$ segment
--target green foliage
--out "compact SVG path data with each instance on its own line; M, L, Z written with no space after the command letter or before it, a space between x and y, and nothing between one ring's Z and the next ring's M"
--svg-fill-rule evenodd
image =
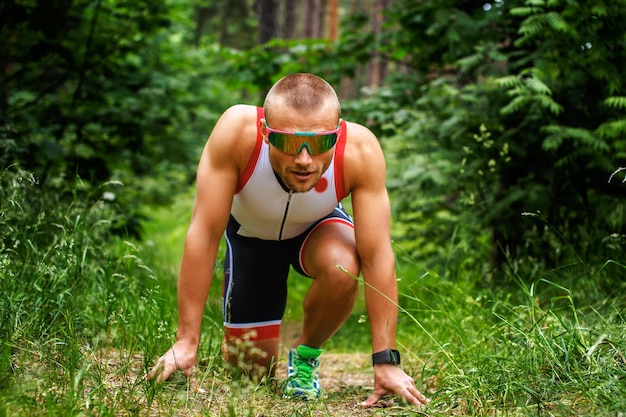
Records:
M44 193L32 173L7 169L0 178L0 196L4 203L0 212L0 410L7 415L142 415L148 413L163 415L347 415L370 391L346 378L353 373L373 378L370 362L359 358L369 358L369 329L362 299L346 326L328 343L322 362L326 385L337 379L342 384L320 402L294 403L282 400L279 380L254 385L223 370L220 359L219 265L205 315L198 367L194 374L208 394L198 394L180 373L162 385L144 380L155 359L169 347L175 333L176 301L175 276L182 248L186 223L180 219L189 215L193 198L190 192L179 196L175 205L145 210L151 221L146 227L146 241L140 244L112 237L109 231L117 216L103 194L121 186L110 183L93 195L78 180L73 194ZM545 270L533 259L511 259L511 286L485 286L485 271L470 237L461 232L452 236L446 246L448 266L439 273L397 247L400 306L398 346L403 352L403 367L432 400L426 410L416 410L391 399L373 413L383 416L424 414L436 416L535 415L539 409L557 414L595 415L620 413L624 406L625 391L624 282L626 264L613 261L592 263L575 253L576 263ZM480 126L466 143L470 151L497 148L492 132ZM290 283L290 304L299 307L307 290ZM331 367L330 357L341 349L344 373ZM623 252L624 237L614 236L612 244ZM563 253L572 247L557 238L554 243ZM524 264L534 265L534 275L523 275ZM556 237L562 236L559 230L546 223ZM526 215L544 221L539 215Z
M197 375L208 396L196 395L181 374L164 386L144 380L156 357L170 346L176 330L176 273L193 196L187 192L198 156L213 123L224 108L240 99L259 104L264 91L283 74L301 71L317 72L336 86L376 56L392 62L386 83L381 89L362 89L358 100L344 102L344 118L367 124L380 138L387 157L400 291L399 342L407 369L433 401L426 411L429 415L619 414L625 407L624 273L626 268L625 200L626 128L624 81L624 0L577 2L562 0L443 2L406 1L393 3L382 34L370 34L366 13L353 13L342 24L341 40L275 41L253 48L255 18L243 12L235 19L219 19L246 2L204 1L77 1L4 1L0 6L0 202L0 415L263 415L342 415L353 412L354 399L370 393L361 387L347 386L318 404L285 404L272 383L253 387L220 370L219 264L204 320ZM365 306L361 303L327 349L369 354ZM291 280L287 319L301 317L300 304L307 289L305 280ZM423 415L391 400L389 407L372 411L378 415ZM114 236L144 228L146 240L142 244ZM145 208L144 203L168 203L174 194L176 206Z
M22 168L33 171L43 185L51 178L80 176L86 184L98 185L111 179L123 182L126 186L115 199L126 215L125 232L139 234L138 200L164 202L172 193L185 187L193 178L192 173L211 125L237 94L225 92L219 79L223 69L215 65L222 58L214 44L193 47L193 14L199 1L169 2L146 0L131 4L115 1L40 2L30 3L12 1L3 3L3 7L12 17L4 22L1 33L0 60L4 71L0 79L0 167L18 163Z
M626 7L611 5L615 13L606 13L608 2L535 1L491 2L488 9L476 4L405 2L389 12L387 43L380 46L381 52L399 58L409 73L390 77L389 85L347 108L356 110L360 119L370 121L372 130L380 136L388 157L389 181L397 221L396 240L413 255L449 266L444 255L447 241L455 236L465 243L480 235L470 247L473 253L500 270L507 265L507 257L523 258L527 255L552 265L565 257L547 231L520 216L524 211L540 211L579 252L598 260L608 256L623 261L623 253L603 244L611 234L624 235L623 203L626 190L618 182L607 182L612 171L626 163L624 141L623 64L626 52L621 24Z
M513 274L510 287L479 287L471 285L482 281L481 271L472 267L460 275L450 274L440 275L410 258L399 255L398 274L401 285L401 340L411 340L403 349L420 346L415 354L416 368L425 384L434 391L428 415L535 415L538 410L549 410L557 415L606 414L616 413L624 406L623 393L626 388L623 383L626 341L623 336L623 296L626 288L620 280L613 281L626 270L626 265L613 262L591 265L580 262L545 271L535 263L535 277ZM418 333L420 341L414 340Z
M117 221L115 210L106 198L106 190L115 188L116 184L106 184L99 191L104 194L95 195L78 180L73 194L54 193L43 189L32 173L21 171L4 171L0 177L0 190L3 206L0 216L0 258L2 265L2 323L1 330L2 340L9 346L21 346L25 340L62 339L79 335L93 337L107 330L111 312L116 309L115 293L127 291L137 295L136 289L145 288L139 279L133 281L128 277L124 279L120 273L130 259L121 254L116 264L109 263L113 258L104 251L103 244L111 239L111 232Z
M110 367L106 361L132 360L133 352L141 351L150 358L171 343L171 327L175 314L162 308L174 305L175 294L171 290L165 295L160 291L156 273L144 261L135 242L121 240L110 233L119 217L105 194L119 188L121 184L109 183L95 190L77 180L72 194L51 192L50 188L57 180L51 177L45 189L31 172L5 169L0 175L0 196L3 201L0 218L0 410L7 415L37 415L43 412L56 415L75 415L85 410L98 415L116 415L120 389L126 393L129 409L135 406L145 391L136 369L129 369L129 362L107 377ZM109 385L123 376L130 378L131 373L136 381L125 385ZM101 359L116 352L130 357Z

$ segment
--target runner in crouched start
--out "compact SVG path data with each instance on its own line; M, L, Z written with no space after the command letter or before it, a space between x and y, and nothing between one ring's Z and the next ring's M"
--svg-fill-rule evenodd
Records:
M252 364L258 375L274 374L274 365L279 356L279 333L287 297L287 278L290 267L312 279L303 303L304 315L301 334L293 343L288 359L288 377L282 393L287 398L316 399L321 394L318 378L321 348L349 317L359 292L358 282L353 278L361 273L365 282L365 299L372 337L372 360L375 372L374 390L362 405L372 406L385 394L396 394L415 405L425 404L429 400L416 389L413 379L400 368L400 355L395 348L397 314L397 288L390 234L390 204L385 185L386 171L384 157L377 138L364 126L340 119L340 104L334 89L325 81L313 74L292 74L279 80L267 94L263 108L235 104L220 117L205 146L197 171L197 196L185 243L178 284L179 323L176 343L159 359L149 376L162 381L179 369L190 377L195 365L202 317L211 282L220 239L225 234L227 249L224 265L223 303L224 331L223 352L225 360L236 366L242 366L238 349L245 346L244 362ZM341 202L350 194L354 220L342 209Z

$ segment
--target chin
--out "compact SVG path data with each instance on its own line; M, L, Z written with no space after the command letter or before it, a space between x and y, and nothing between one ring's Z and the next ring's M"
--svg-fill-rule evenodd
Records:
M309 191L314 188L315 184L300 184L298 185L294 184L290 184L289 187L292 190L296 193L304 193Z
M296 193L304 193L309 191L315 187L319 181L319 177L314 178L310 178L309 180L305 182L299 181L294 178L288 177L283 180L286 186L291 190Z

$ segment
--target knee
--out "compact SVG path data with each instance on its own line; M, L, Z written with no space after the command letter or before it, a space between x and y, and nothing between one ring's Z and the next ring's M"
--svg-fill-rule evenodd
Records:
M338 248L330 254L327 255L328 259L334 259L334 262L327 266L327 273L333 276L334 281L346 281L346 284L351 283L357 283L357 279L360 273L360 269L361 267L359 258L355 247L351 245L348 249L344 248Z
M359 285L358 276L360 272L358 265L353 264L348 266L337 264L331 274L329 274L329 284L332 288L332 294L343 299L350 299L354 298L358 295Z

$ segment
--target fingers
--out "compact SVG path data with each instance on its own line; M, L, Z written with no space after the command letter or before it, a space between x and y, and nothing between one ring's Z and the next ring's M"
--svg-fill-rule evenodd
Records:
M162 382L168 379L173 373L177 371L177 366L175 362L167 361L164 356L160 357L155 365L150 372L148 376L149 380L156 378L157 382Z
M404 389L400 394L410 403L416 405L427 405L430 400L419 391L418 391L416 387L412 385Z
M156 377L157 382L162 382L166 380L175 372L180 369L179 365L176 358L176 351L172 348L162 356L158 359L156 364L148 375L148 379L150 380ZM191 376L191 370L189 369L183 370L187 376Z
M414 405L421 406L428 404L431 401L425 396L413 385L405 386L401 388L395 393L405 399L409 403ZM367 399L359 404L364 407L369 407L374 406L385 394L389 394L392 392L384 392L380 393L376 389Z
M374 405L380 400L381 397L382 396L375 391L363 402L359 404L363 407L370 407Z

